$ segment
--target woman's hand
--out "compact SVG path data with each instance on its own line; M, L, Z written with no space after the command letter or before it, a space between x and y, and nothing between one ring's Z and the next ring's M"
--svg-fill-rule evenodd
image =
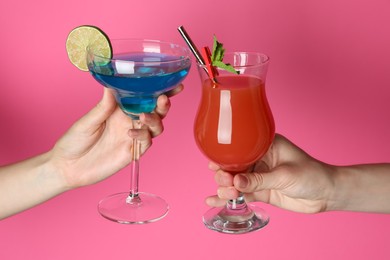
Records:
M166 116L170 107L169 99L165 95L158 97L157 106L154 112L149 114L140 114L140 120L143 125L141 129L134 129L135 122L123 113L116 103L114 96L111 94L109 89L105 88L102 100L87 114L75 123L56 144L51 152L51 158L56 167L61 170L66 181L68 188L74 188L95 183L104 179L117 172L130 163L131 159L132 147L133 139L136 138L141 145L141 151L142 155L152 145L152 138L160 135L163 131L162 119Z

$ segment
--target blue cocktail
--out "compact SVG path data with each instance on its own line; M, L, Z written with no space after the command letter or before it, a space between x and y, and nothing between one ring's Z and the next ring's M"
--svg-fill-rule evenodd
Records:
M138 116L142 113L150 113L155 109L158 96L172 91L182 82L189 72L191 65L189 49L176 44L158 41L125 39L123 40L112 40L113 57L109 59L96 55L91 51L87 50L87 60L88 68L94 78L103 85L111 89L115 95L118 104L124 112L134 120L134 126L141 127ZM130 192L114 194L104 199L99 202L99 212L106 218L120 223L133 224L140 224L152 222L162 218L167 214L169 208L165 201L156 195L138 192L138 183L140 147L138 142L134 139L133 148L131 182Z
M89 70L97 81L107 87L114 89L118 103L126 114L130 115L133 119L137 119L137 115L143 112L149 113L154 110L158 96L169 91L180 83L188 74L190 67L190 60L185 58L185 56L177 56L151 52L149 53L134 53L114 54L113 58L108 62L97 61L88 63Z

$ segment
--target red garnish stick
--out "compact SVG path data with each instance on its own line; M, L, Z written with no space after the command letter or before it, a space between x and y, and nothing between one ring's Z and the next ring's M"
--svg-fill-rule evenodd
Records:
M214 81L215 81L215 78L218 74L218 72L212 64L211 59L211 54L210 50L208 46L201 48L201 53L202 57L204 60L207 71L210 78Z

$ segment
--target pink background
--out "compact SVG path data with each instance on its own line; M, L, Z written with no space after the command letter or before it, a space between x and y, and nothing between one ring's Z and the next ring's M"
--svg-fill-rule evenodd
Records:
M77 70L68 60L65 49L65 39L72 28L84 24L92 24L101 27L111 38L128 37L160 39L184 44L175 28L183 24L199 46L211 45L214 32L229 50L261 51L272 57L267 86L268 97L274 114L278 132L285 135L318 159L338 165L390 161L390 70L390 1L336 0L319 1L299 0L229 0L221 1L199 0L195 2L174 0L125 1L81 0L56 1L48 0L24 1L0 1L1 94L0 99L0 164L11 163L50 149L71 124L96 104L102 95L102 87L92 79L90 75ZM309 215L295 213L264 205L271 217L271 223L264 229L253 234L233 236L212 232L203 227L201 216L207 208L203 199L216 191L213 175L207 168L207 161L196 148L192 134L192 126L199 98L200 90L197 72L193 69L185 82L186 90L172 100L173 106L165 122L165 133L153 141L154 145L143 158L140 189L160 194L170 203L171 209L167 217L159 222L142 226L126 226L107 221L97 213L96 204L103 196L116 192L127 190L128 168L96 185L68 192L55 198L44 204L0 222L0 259L250 259L390 259L390 215L338 212Z

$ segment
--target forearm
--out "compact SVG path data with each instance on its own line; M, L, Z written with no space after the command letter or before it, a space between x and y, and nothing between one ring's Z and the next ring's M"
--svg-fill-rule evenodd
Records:
M21 162L1 167L0 168L0 219L2 219L32 207L41 203L65 191L66 189L63 178L59 172L51 163L50 158L51 154L48 152Z
M390 164L373 164L369 165L359 165L351 166L335 167L334 190L328 204L328 210L337 210L356 211L382 213L390 213Z

